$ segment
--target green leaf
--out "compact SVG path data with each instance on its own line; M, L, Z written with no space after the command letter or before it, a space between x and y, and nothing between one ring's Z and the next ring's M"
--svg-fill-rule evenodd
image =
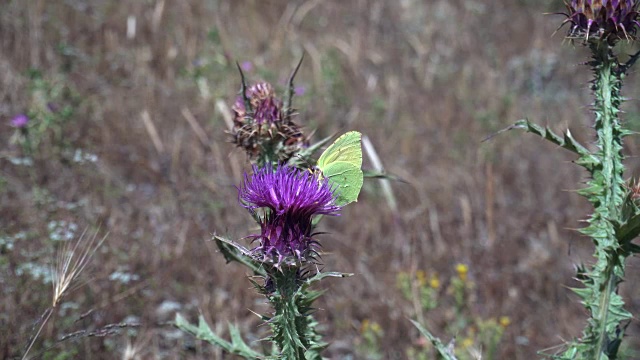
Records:
M453 352L452 343L446 346L442 343L440 339L431 334L427 329L423 327L416 321L410 320L413 324L420 332L424 336L430 341L444 360L457 360Z
M363 170L364 176L366 178L392 180L404 183L408 183L409 182L405 180L396 175L392 174L389 173L385 171L369 170Z
M574 138L569 130L562 136L555 134L551 129L542 127L526 119L521 119L512 125L486 138L485 141L500 133L514 129L520 129L537 135L551 142L580 156L580 159L576 163L588 169L592 169L596 165L600 163L600 160Z
M256 359L263 358L264 355L253 350L245 343L241 336L237 327L233 325L229 324L229 330L231 338L231 342L225 340L216 335L211 329L202 316L199 317L199 323L197 327L189 323L184 317L176 313L175 326L184 331L193 335L199 339L220 347L229 353L239 355L249 359Z
M640 214L636 214L626 221L625 223L620 226L615 226L616 236L620 244L624 245L629 243L639 235L640 235Z
M260 263L254 260L249 254L249 250L241 245L229 240L216 235L214 235L213 238L221 252L227 261L228 262L236 261L246 266L253 271L255 275L265 276L267 275L265 270Z

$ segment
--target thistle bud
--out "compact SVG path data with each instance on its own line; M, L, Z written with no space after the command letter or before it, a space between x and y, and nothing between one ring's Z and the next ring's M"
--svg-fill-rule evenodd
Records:
M242 148L249 154L250 158L255 158L266 152L275 151L276 161L286 161L302 148L307 146L308 142L298 125L292 121L290 114L284 115L282 101L275 96L275 92L271 84L265 82L261 82L252 86L245 91L245 96L238 96L232 108L234 112L234 127L231 133L233 143Z

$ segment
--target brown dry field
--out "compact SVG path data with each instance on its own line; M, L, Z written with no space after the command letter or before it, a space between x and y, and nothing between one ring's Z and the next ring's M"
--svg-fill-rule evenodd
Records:
M454 275L453 263L467 263L477 288L470 307L481 317L510 316L511 322L500 346L500 359L532 359L540 351L579 335L586 318L584 310L570 291L575 264L591 260L592 243L575 232L591 208L575 191L586 174L571 163L572 155L532 135L510 132L483 143L482 138L524 117L559 131L569 128L580 141L591 142L588 81L585 50L563 40L562 32L551 36L563 17L542 14L562 10L562 1L498 0L336 0L264 1L130 0L114 1L44 0L4 0L0 6L0 236L10 238L26 234L0 253L0 359L18 356L34 331L32 326L51 302L51 286L18 271L23 262L49 263L53 258L47 225L52 221L66 220L108 235L80 282L84 285L70 292L43 331L30 354L49 359L126 359L125 352L135 347L140 359L229 359L213 347L176 335L160 305L167 300L180 304L180 312L192 320L201 312L218 333L226 336L226 323L236 322L250 342L264 335L265 328L251 311L267 311L262 298L251 290L246 270L236 263L227 265L210 239L213 232L237 239L250 234L255 224L237 201L236 185L249 164L245 154L228 142L224 114L240 87L235 62L251 61L255 67L246 73L251 82L267 79L279 89L303 52L306 56L296 81L306 92L295 100L299 123L317 140L333 133L359 129L371 139L387 171L407 181L391 183L398 208L388 203L377 180L366 181L359 203L346 207L342 216L321 223L324 269L355 273L354 277L324 282L327 292L319 302L317 315L330 346L324 355L331 359L366 358L355 350L362 341L360 326L365 319L379 323L385 332L380 342L384 359L406 359L405 350L419 342L419 335L407 319L417 318L415 306L396 289L396 275L402 271L437 271L445 279ZM75 114L62 128L67 147L97 154L98 162L79 165L68 159L47 133L35 154L33 166L16 166L9 158L21 156L21 148L8 142L15 131L7 123L34 103L26 70L39 68L46 79L62 79L81 97ZM627 280L620 289L631 312L640 313L639 261L630 259ZM124 322L143 325L103 336L82 336L53 345L62 335ZM624 116L632 130L639 130L636 77L633 73L623 93L629 98ZM448 304L424 318L428 327L443 338ZM627 137L628 178L639 170L637 137ZM640 328L636 319L628 326L628 345L638 349ZM211 64L200 87L190 74L207 60ZM135 275L127 284L113 279L116 271ZM135 33L127 33L127 19L136 19Z

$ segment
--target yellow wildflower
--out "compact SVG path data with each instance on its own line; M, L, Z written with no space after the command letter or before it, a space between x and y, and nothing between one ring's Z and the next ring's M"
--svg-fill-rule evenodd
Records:
M461 280L466 281L469 268L468 267L466 264L458 263L455 268L458 275Z
M416 272L416 278L420 286L425 286L426 284L426 280L427 276L424 270L419 270L417 271Z
M501 316L499 319L499 324L503 327L505 328L510 325L511 321L509 317L507 316Z
M377 322L373 322L371 325L371 329L374 334L378 335L382 335L382 328Z
M430 287L434 289L438 289L439 288L441 284L439 279L437 275L435 274L433 274L430 279L429 283Z

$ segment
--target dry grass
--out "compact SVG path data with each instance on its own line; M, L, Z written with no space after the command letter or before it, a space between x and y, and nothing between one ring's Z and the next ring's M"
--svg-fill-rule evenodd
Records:
M358 204L348 207L342 217L322 224L331 233L322 237L326 269L357 273L353 278L331 282L318 313L331 346L325 355L339 360L353 353L361 321L368 318L383 325L385 358L402 359L405 349L418 341L418 334L407 319L415 316L414 307L394 290L397 272L422 268L452 274L454 262L466 262L479 291L472 307L485 317L507 315L513 319L504 339L500 359L531 359L536 352L579 334L586 317L569 290L575 262L590 261L591 245L574 231L590 208L573 190L584 174L569 163L571 156L530 136L509 133L484 144L482 138L524 116L557 129L571 128L576 138L589 141L587 69L579 64L586 52L563 43L560 35L550 37L561 19L541 13L560 9L560 1L367 0L347 1L139 1L13 0L0 6L0 118L5 125L13 114L25 111L32 101L25 70L40 67L47 78L62 74L84 100L64 130L70 145L99 155L97 163L80 165L63 160L52 141L44 141L32 168L16 166L7 159L20 153L19 147L5 145L0 151L1 184L0 237L26 231L25 239L15 241L15 247L0 256L0 312L0 339L0 358L20 356L32 324L47 305L43 284L17 272L21 264L50 246L46 224L54 219L101 225L111 234L89 284L68 297L74 306L57 315L69 321L49 322L40 338L52 340L81 329L90 331L133 320L145 324L139 335L76 337L55 346L48 354L68 353L71 358L223 358L216 350L178 337L165 323L173 317L162 305L173 304L194 318L199 310L222 333L228 320L238 323L250 340L258 339L264 329L248 309L265 311L260 298L252 292L241 267L226 264L209 239L213 231L234 238L246 236L252 219L237 205L235 188L248 164L243 154L226 142L223 103L231 103L239 86L234 61L253 61L250 80L267 79L280 87L303 51L307 56L296 81L307 91L293 103L301 109L299 121L320 138L336 131L359 130L368 135L386 169L409 182L392 184L399 208L393 212L375 180L366 184ZM623 292L633 313L639 313L637 262L633 260ZM214 60L207 82L197 85L187 73L204 59ZM426 320L430 328L442 335L444 312ZM638 102L627 103L627 119L637 125ZM115 271L135 275L128 284L113 279ZM629 325L630 343L637 346L638 322ZM1 139L6 145L13 130L2 124ZM636 174L638 163L632 156L629 175ZM628 153L634 157L636 140L630 138ZM638 86L625 89L632 98Z

